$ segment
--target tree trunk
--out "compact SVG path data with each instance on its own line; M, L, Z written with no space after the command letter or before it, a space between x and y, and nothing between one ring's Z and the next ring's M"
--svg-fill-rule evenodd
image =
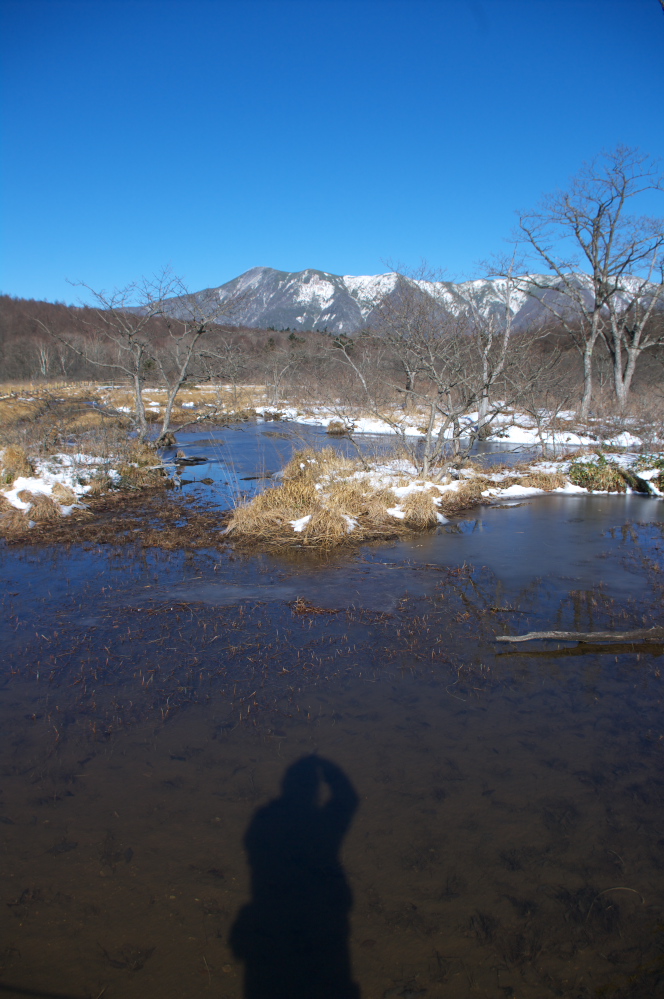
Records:
M172 388L168 395L167 401L160 433L158 440L162 440L166 435L170 433L170 424L172 412L176 397L181 386L179 382L177 385Z
M631 348L627 347L627 363L623 371L622 356L622 345L620 341L613 352L614 364L614 384L618 405L621 411L626 407L628 397L638 357L639 351Z
M594 339L586 342L583 353L583 365L584 385L580 416L583 420L588 419L592 397L593 386L592 381L592 361L594 345Z
M404 410L408 411L412 409L413 405L413 394L415 383L415 374L406 368L406 383L404 403Z
M142 387L143 379L138 370L133 376L135 400L137 425L138 427L138 440L142 443L147 435L148 429L144 402L142 394Z
M433 432L436 414L436 406L432 404L430 407L430 414L424 444L422 463L422 476L427 477L430 472L430 467L431 463Z

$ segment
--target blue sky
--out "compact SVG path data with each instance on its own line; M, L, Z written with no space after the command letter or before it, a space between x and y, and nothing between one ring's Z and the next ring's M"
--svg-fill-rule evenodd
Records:
M5 0L2 9L3 230L0 290L14 295L76 302L79 292L66 281L84 281L95 287L121 286L168 263L195 290L221 283L258 264L290 271L313 267L337 273L377 273L391 260L413 267L423 258L453 279L479 275L478 261L504 249L518 208L532 207L543 193L564 184L586 159L620 142L663 156L664 17L658 0L171 0ZM653 198L650 210L664 214Z

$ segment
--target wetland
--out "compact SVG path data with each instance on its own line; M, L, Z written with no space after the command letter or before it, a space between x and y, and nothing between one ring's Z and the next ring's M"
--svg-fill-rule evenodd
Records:
M663 624L664 504L646 495L548 495L476 505L430 531L330 552L238 550L224 535L224 510L259 493L299 447L330 444L320 428L248 423L202 434L178 434L178 448L201 462L180 464L178 490L109 507L96 518L114 527L95 535L90 519L63 544L34 531L29 543L3 544L3 664L0 680L0 995L140 999L210 996L250 999L361 996L367 999L412 999L652 997L664 989L664 721L662 717L662 643L620 643L619 632ZM543 642L513 647L495 644L496 635L551 629L616 631L616 643ZM488 444L486 461L506 459ZM177 464L176 447L163 460Z

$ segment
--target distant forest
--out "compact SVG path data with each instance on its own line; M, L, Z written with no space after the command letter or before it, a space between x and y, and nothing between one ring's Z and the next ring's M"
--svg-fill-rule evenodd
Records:
M94 310L58 303L0 295L0 377L6 381L68 381L113 379L113 368L104 369L82 355L95 356L112 364L107 344L92 345L85 323L93 318ZM266 358L284 350L293 360L302 363L306 357L320 355L329 337L321 333L266 330L241 327L223 327L223 337L233 345L237 360L234 368L241 367L243 375L251 380L265 374ZM71 343L80 345L80 354L57 338L58 334ZM146 373L146 383L157 382L157 374ZM159 337L159 325L156 319L153 324L155 337ZM234 380L230 371L227 379Z
M93 342L86 328L86 319L93 319L93 310L63 304L1 295L0 300L0 378L5 382L43 381L48 382L87 380L98 381L123 381L122 374L112 368L113 359L108 342ZM199 367L192 370L191 380L213 379L234 384L246 383L265 384L271 399L285 398L322 402L339 393L346 375L334 362L334 336L318 332L293 332L237 327L222 327L208 335L226 361L217 365L214 372ZM556 368L556 385L569 398L580 396L582 381L581 359L568 334L552 325L544 338L540 334L529 348L540 354L556 351L561 355ZM663 403L661 387L664 380L664 347L647 351L639 362L631 396L631 405ZM594 361L597 404L604 394L606 408L612 407L612 368L608 351L599 343ZM376 376L384 368L386 375L393 362L375 343L366 346L373 358ZM145 385L159 385L158 371L146 368ZM81 349L80 354L57 338L57 334ZM154 319L154 336L158 342L160 336L159 320ZM93 364L92 357L105 361L110 367ZM521 340L528 341L529 333L520 333ZM543 394L553 387L542 384Z

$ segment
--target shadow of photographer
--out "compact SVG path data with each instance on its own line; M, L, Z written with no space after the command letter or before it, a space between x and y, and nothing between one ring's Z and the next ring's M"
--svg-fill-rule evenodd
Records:
M332 762L311 754L293 763L284 774L281 796L257 811L246 832L244 843L251 869L252 900L240 910L230 933L230 944L236 957L245 963L245 999L360 999L359 987L352 981L348 939L352 895L338 854L358 804L358 796L344 772Z

